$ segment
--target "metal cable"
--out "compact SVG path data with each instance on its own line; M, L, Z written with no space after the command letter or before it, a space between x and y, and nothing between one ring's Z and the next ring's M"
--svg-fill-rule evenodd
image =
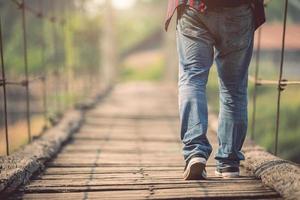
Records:
M7 108L7 102L6 83L5 85L6 79L5 72L4 61L3 44L2 31L2 27L1 16L0 18L0 46L1 62L1 66L2 74L1 72L2 78L2 84L4 100L4 115L5 131L6 149L6 155L9 155L9 145L8 130L8 126L7 115L8 117Z
M251 139L254 140L255 128L256 109L256 105L257 91L257 84L256 84L258 79L259 69L260 54L261 38L261 29L260 27L258 31L257 46L256 58L255 71L254 83L253 100L253 105L252 122L252 126Z
M285 48L286 29L287 19L287 14L288 4L288 0L285 0L284 13L283 25L283 29L281 51L280 69L278 83L278 89L277 104L276 123L275 138L274 151L274 155L277 155L278 151L278 141L279 133L280 115L280 109L281 97L281 93L283 90L281 84L283 72L283 67Z
M28 63L27 46L27 36L26 23L26 19L25 6L23 6L22 9L22 22L23 40L23 44L24 42L23 48L24 54L24 67L25 79L26 83L30 82L29 81ZM25 84L27 85L25 86L26 92L26 111L27 125L28 137L28 141L31 142L31 128L30 109L30 95L29 84ZM22 4L25 5L25 0L22 0Z

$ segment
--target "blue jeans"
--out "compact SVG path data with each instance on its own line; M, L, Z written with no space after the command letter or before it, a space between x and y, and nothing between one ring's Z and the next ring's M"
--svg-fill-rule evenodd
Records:
M193 155L198 155L208 159L212 151L212 147L209 142L206 135L208 126L208 113L206 93L206 87L210 68L213 64L214 54L218 72L219 90L219 100L220 108L219 115L218 138L219 146L215 158L217 162L217 167L221 168L228 166L239 166L241 160L245 160L241 150L246 135L248 122L247 113L247 98L248 68L252 56L254 31L255 31L253 13L249 4L236 7L216 8L212 10L208 10L204 13L200 13L192 8L186 8L177 22L177 49L179 57L179 78L178 82L179 102L179 107L181 127L181 138L184 145L183 152L186 161Z

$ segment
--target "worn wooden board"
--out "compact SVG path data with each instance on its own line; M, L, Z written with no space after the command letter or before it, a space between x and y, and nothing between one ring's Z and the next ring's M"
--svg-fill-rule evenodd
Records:
M126 199L186 199L279 199L272 191L261 191L245 190L234 193L228 190L216 191L198 190L194 188L189 189L185 188L183 189L172 189L146 190L128 190L124 191L120 190L114 191L106 191L84 192L62 193L27 193L21 198L25 199L49 199L54 200L93 199L117 199L121 200Z

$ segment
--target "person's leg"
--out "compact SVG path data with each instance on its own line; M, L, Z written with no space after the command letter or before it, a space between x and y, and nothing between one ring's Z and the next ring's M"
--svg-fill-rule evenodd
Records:
M219 27L220 43L216 45L216 60L219 78L220 100L219 125L218 130L218 135L219 147L215 157L217 161L217 169L228 168L232 167L238 169L241 160L245 160L241 150L246 135L248 119L247 118L247 95L248 69L252 54L253 46L253 36L254 32L253 19L253 14L251 8L245 5L236 8L228 9L224 9L225 11L220 13L221 19L220 24L224 25Z
M187 161L193 156L197 155L205 158L206 160L210 156L212 149L206 135L208 123L208 119L206 93L206 87L209 71L213 61L213 39L207 28L202 23L199 17L199 13L194 10L186 9L182 16L178 21L177 28L177 47L179 58L179 78L178 82L179 96L179 107L181 127L181 139L184 145L183 148L183 154L186 161Z

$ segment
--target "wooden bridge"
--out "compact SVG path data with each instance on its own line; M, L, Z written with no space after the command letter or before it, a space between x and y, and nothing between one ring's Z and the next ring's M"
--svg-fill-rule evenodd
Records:
M182 177L184 166L179 130L177 91L174 53L176 50L174 34L162 38L160 30L152 36L166 41L157 41L167 45L165 79L173 84L143 82L115 84L120 70L118 60L143 47L153 43L151 36L121 55L117 55L117 40L113 24L114 17L112 7L109 0L103 6L103 24L101 28L101 37L90 40L91 36L99 34L98 29L90 30L91 21L85 16L80 23L85 25L84 31L76 32L70 19L79 14L84 16L84 4L77 6L77 1L61 0L41 1L11 0L2 5L6 10L0 14L0 53L1 75L0 79L1 93L0 103L3 107L0 121L4 127L2 144L6 147L6 156L0 156L0 199L47 199L51 200L84 199L261 199L300 199L300 169L298 165L277 157L280 119L281 95L285 88L294 85L299 85L300 81L286 79L283 74L288 6L288 0L284 0L282 36L279 76L277 80L262 79L259 74L262 34L262 28L257 32L254 76L249 75L249 79L253 84L252 132L243 149L246 159L241 164L241 177L233 179L222 179L214 175L215 166L214 151L207 165L208 179L199 181L184 181ZM256 98L259 94L258 87L263 86L277 86L276 124L274 136L274 156L254 144L256 113ZM11 57L14 61L7 65L7 54L18 52L21 47L4 48L7 41L23 44L24 73L16 77L9 77L15 72L6 73L15 63L17 55ZM215 151L218 144L216 134L216 117L210 112L208 136ZM21 113L26 124L13 133L8 131L15 123L9 123L9 113ZM41 130L43 134L36 136L37 130L32 130L33 122L31 118L36 115L43 116L44 120ZM30 70L32 63L28 62L33 53L41 51L41 60L34 65L39 67L38 76ZM76 104L96 91L105 90L99 98L94 98L86 104ZM22 111L10 97L10 92L15 92L17 86L25 89L13 98L21 102ZM25 137L29 144L17 150L11 146L16 138L25 141ZM19 30L21 34L17 37L11 33L16 31L10 27L12 23L20 24ZM77 62L81 60L89 61L90 57L102 57L96 62ZM87 44L91 51L83 52ZM299 7L298 3L290 1L295 7ZM70 34L83 36L72 38ZM74 60L76 54L82 56ZM110 93L105 92L114 86ZM98 62L102 64L99 69Z
M46 163L46 170L36 176L26 185L22 187L8 199L116 199L243 199L281 199L279 194L272 189L265 186L254 175L242 168L242 177L233 179L222 179L214 176L215 163L212 155L207 164L208 179L199 181L183 181L182 176L184 164L181 152L181 146L179 135L179 126L176 89L172 86L149 83L131 83L119 85L105 98L85 114L84 121L79 131L74 133L55 158ZM217 143L216 133L209 128L209 138L215 150Z

